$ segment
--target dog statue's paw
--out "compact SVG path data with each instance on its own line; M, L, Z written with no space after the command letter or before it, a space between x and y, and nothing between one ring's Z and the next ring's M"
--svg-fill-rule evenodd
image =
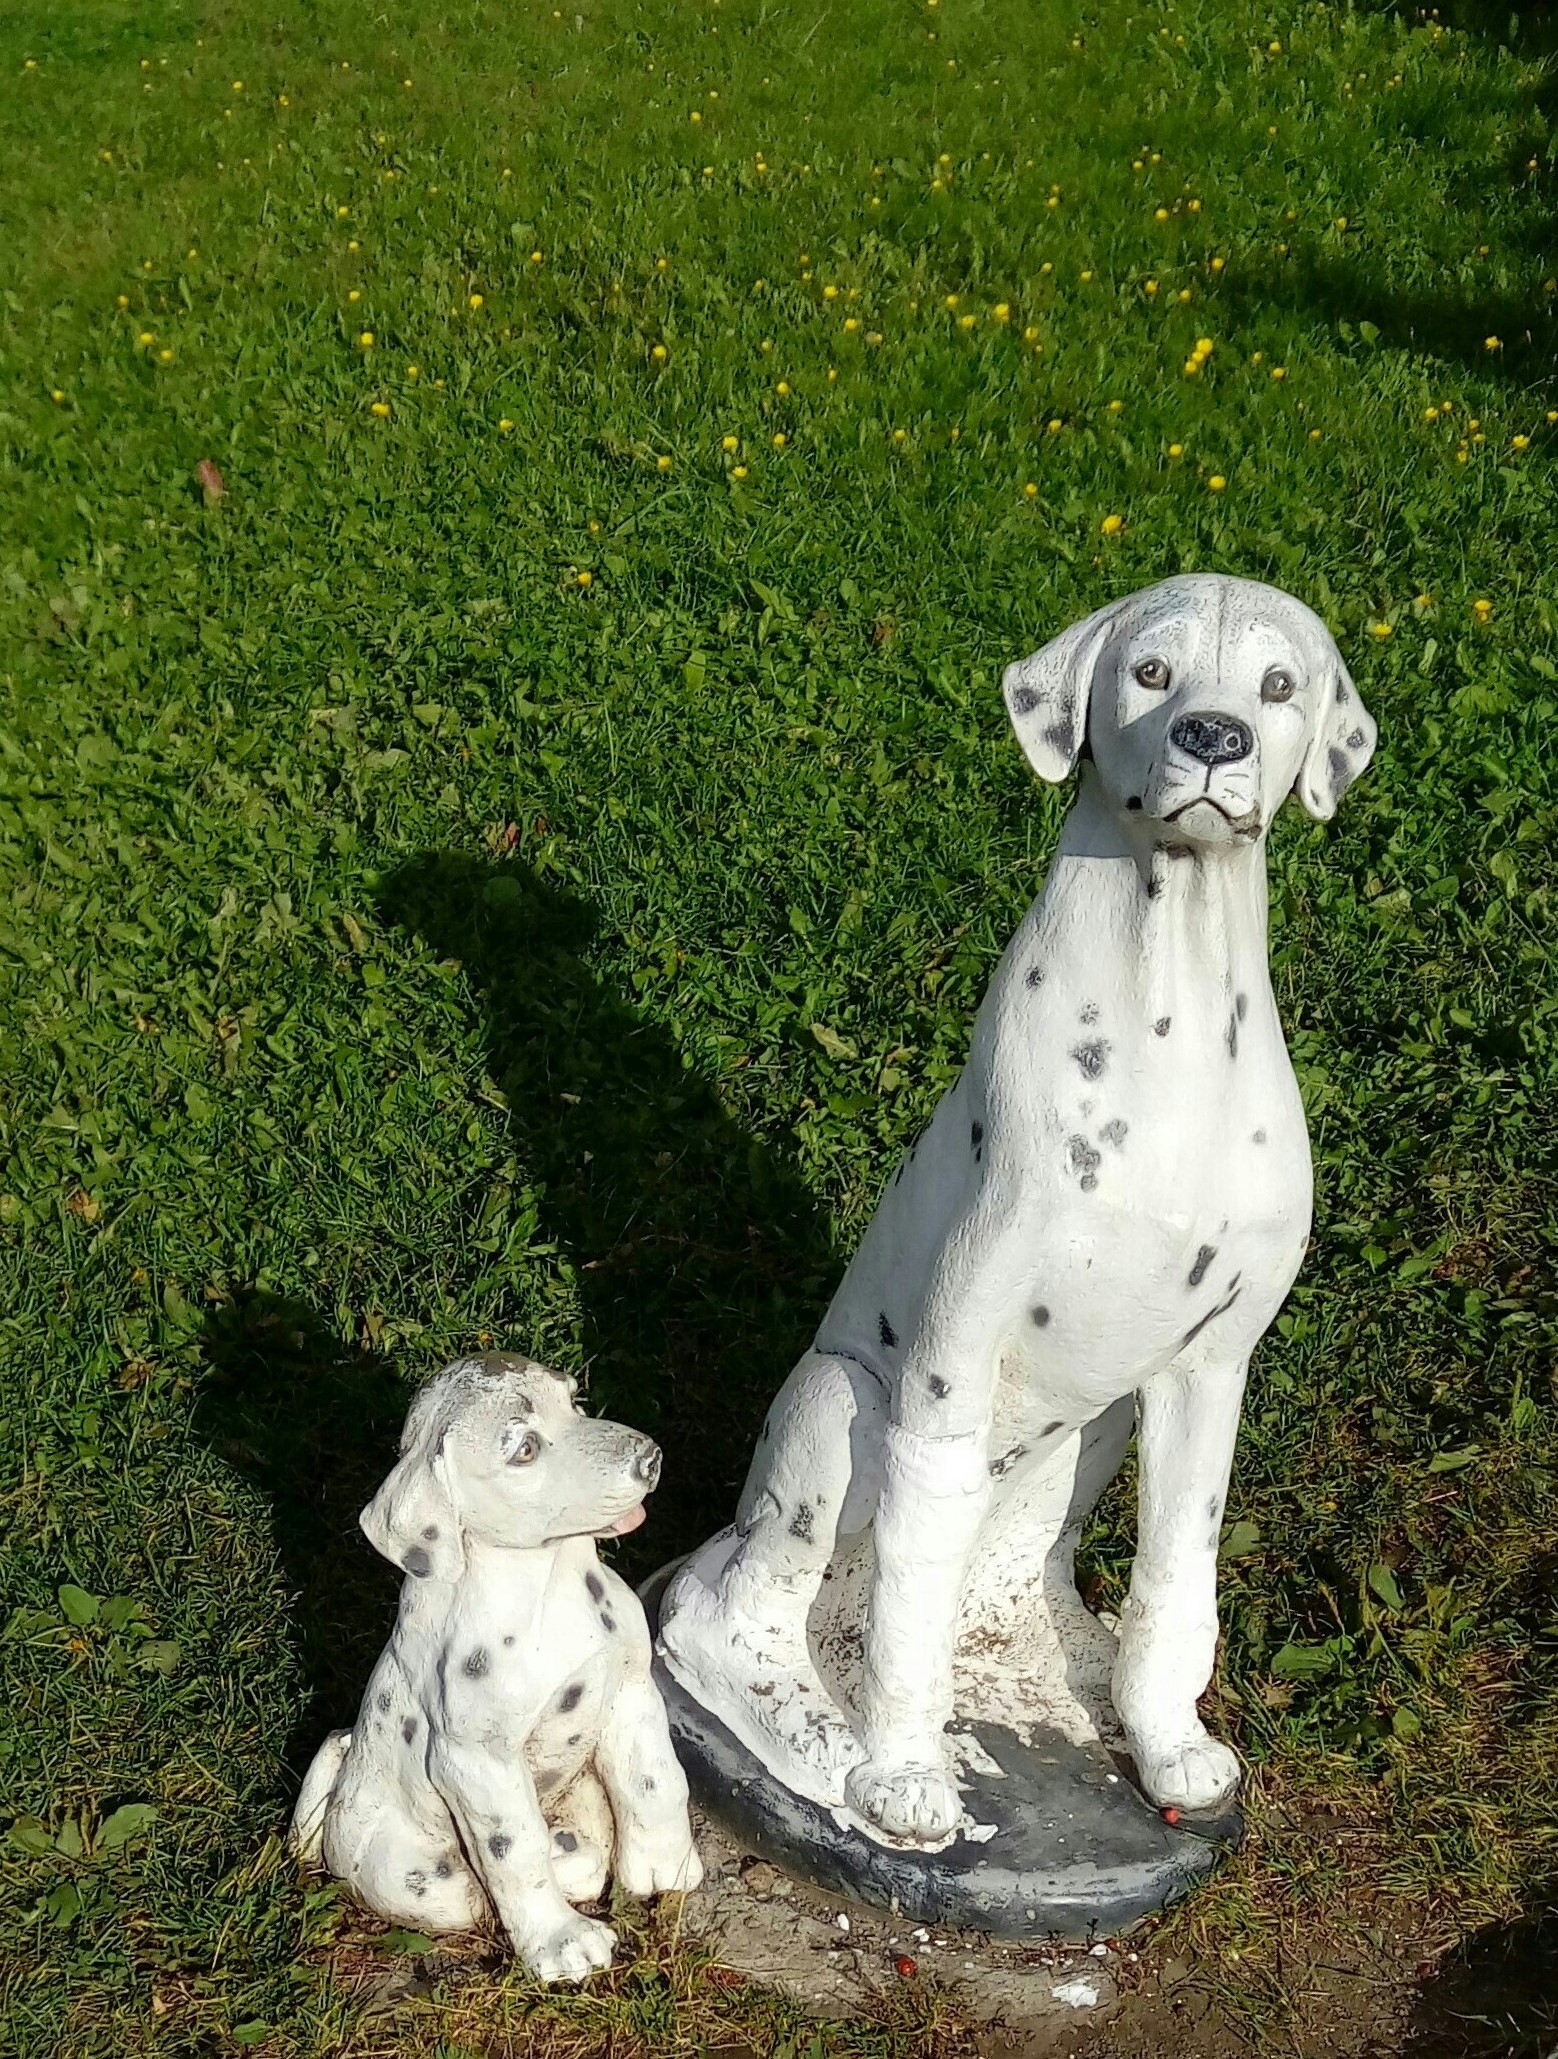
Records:
M605 1924L570 1911L569 1919L521 1954L537 1979L549 1984L584 1981L594 1972L607 1968L611 1964L616 1938L615 1932Z
M1136 1750L1136 1760L1143 1787L1156 1805L1194 1811L1206 1811L1233 1797L1241 1778L1241 1764L1233 1751L1201 1730L1198 1735L1165 1751Z
M636 1842L619 1850L616 1871L617 1884L628 1894L639 1897L670 1892L690 1892L703 1880L703 1866L691 1838L682 1839L666 1838L655 1844Z
M963 1815L963 1806L956 1787L941 1764L912 1763L905 1765L869 1761L852 1769L846 1783L847 1800L858 1814L890 1836L921 1844L937 1844L949 1835Z

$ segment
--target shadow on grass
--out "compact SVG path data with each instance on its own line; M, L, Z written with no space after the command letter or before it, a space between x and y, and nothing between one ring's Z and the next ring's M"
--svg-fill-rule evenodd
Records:
M433 853L406 864L381 889L382 914L462 965L484 1001L489 1070L507 1098L517 1154L529 1178L543 1184L542 1230L575 1268L592 1409L648 1429L666 1450L665 1472L646 1533L626 1551L623 1571L634 1578L693 1546L731 1515L764 1410L819 1318L839 1266L817 1207L792 1169L733 1121L669 1036L603 987L584 957L596 923L589 909L512 862Z
M765 1408L817 1321L838 1268L822 1220L798 1177L730 1118L669 1037L602 986L582 955L595 925L588 909L513 864L434 854L406 865L381 892L385 916L464 965L485 1006L488 1068L508 1098L516 1152L529 1179L543 1186L541 1233L573 1266L582 1305L591 1408L648 1429L666 1449L666 1470L645 1530L623 1549L622 1571L635 1580L728 1521ZM202 1430L216 1451L266 1494L301 1649L308 1700L285 1756L300 1771L328 1724L349 1722L393 1615L396 1578L360 1538L356 1518L391 1465L410 1391L385 1357L344 1347L332 1325L299 1303L251 1292L212 1312L203 1342L210 1371L198 1408Z
M299 1598L287 1621L299 1644L309 1699L283 1755L300 1772L328 1723L349 1723L392 1620L398 1580L357 1531L357 1517L393 1460L409 1392L386 1358L344 1348L333 1328L299 1303L256 1292L241 1295L211 1312L202 1343L209 1371L198 1404L196 1421L215 1452L262 1490L270 1505L274 1539L287 1585Z
M1400 2049L1400 2059L1543 2059L1558 2048L1558 1882L1536 1899L1540 1912L1512 1924L1488 1926L1467 1938L1440 1966L1431 1984L1423 1990Z

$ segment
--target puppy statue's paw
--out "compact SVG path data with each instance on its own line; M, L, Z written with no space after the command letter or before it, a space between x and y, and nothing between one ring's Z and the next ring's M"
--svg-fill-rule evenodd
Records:
M1135 1756L1142 1783L1150 1799L1160 1807L1173 1807L1193 1812L1211 1809L1233 1797L1241 1781L1241 1764L1232 1750L1199 1729L1199 1734L1167 1750L1136 1749Z
M892 1837L927 1845L940 1842L954 1829L964 1812L957 1788L941 1764L887 1764L869 1760L850 1771L846 1783L846 1798L857 1813Z
M579 1983L611 1964L616 1938L615 1932L604 1924L570 1910L568 1919L521 1954L531 1971L540 1980L547 1983Z
M626 1893L639 1897L670 1892L688 1892L698 1887L703 1878L702 1864L691 1838L666 1837L657 1843L636 1843L619 1851L616 1872L617 1883Z

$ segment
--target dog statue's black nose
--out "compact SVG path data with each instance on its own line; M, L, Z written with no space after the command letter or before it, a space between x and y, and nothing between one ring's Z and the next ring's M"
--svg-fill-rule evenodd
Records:
M1190 713L1176 719L1169 730L1172 743L1198 761L1210 767L1242 760L1250 754L1254 743L1253 733L1248 724L1236 717L1217 714Z
M634 1479L643 1484L647 1491L652 1491L659 1481L662 1462L662 1454L658 1446L646 1439L635 1457L631 1468Z

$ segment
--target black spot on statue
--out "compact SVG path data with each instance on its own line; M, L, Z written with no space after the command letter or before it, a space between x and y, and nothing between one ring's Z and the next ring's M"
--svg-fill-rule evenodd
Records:
M512 1840L510 1836L501 1832L497 1832L488 1837L488 1851L494 1859L502 1860L511 1848Z
M578 1746L582 1740L582 1733L575 1732L568 1735L566 1741L567 1747L572 1748Z
M814 1518L813 1511L809 1503L803 1501L797 1505L788 1528L788 1534L800 1541L809 1544L814 1540Z
M598 1603L604 1599L604 1586L596 1572L591 1571L586 1574L585 1585L590 1598L593 1602Z
M1348 747L1355 750L1363 748L1365 739L1361 729L1356 729L1348 735L1346 740Z
M1019 1444L989 1464L990 1477L1001 1478L1026 1454L1027 1447Z
M1011 710L1014 715L1025 716L1031 713L1039 704L1040 696L1035 688L1023 686L1013 690L1010 699Z
M937 1375L929 1375L927 1381L927 1386L933 1398L938 1401L945 1400L950 1390L947 1381Z
M1351 770L1345 755L1341 750L1333 747L1328 751L1328 765L1333 791L1338 797L1345 789L1351 780Z
M1182 1337L1180 1348L1183 1349L1195 1340L1207 1325L1228 1311L1238 1298L1239 1290L1235 1290L1221 1303L1211 1309L1186 1331Z
M414 1577L421 1579L429 1577L432 1570L431 1559L425 1550L418 1546L408 1551L402 1563L406 1572Z
M512 1648L516 1641L515 1636L511 1633L505 1635L502 1641L505 1648Z
M614 1618L609 1612L601 1611L599 1618L600 1622L608 1634L614 1634L616 1629L616 1623Z
M569 1830L559 1830L554 1833L554 1845L557 1850L565 1854L571 1854L578 1849L578 1840L576 1834Z
M656 1783L653 1776L645 1775L640 1784L641 1792L647 1795L656 1792Z
M376 1696L376 1705L380 1714L389 1714L392 1704L390 1693L382 1691Z
M428 1542L436 1542L440 1535L439 1527L435 1524L426 1525L421 1533L424 1540Z
M977 1150L982 1142L984 1134L983 1125L976 1121L971 1124L971 1147Z
M1143 803L1141 796L1133 795L1127 798L1126 805L1127 812L1137 812L1142 809Z
M1225 1042L1231 1060L1237 1061L1239 1020L1237 1014L1230 1012L1225 1033Z
M1267 1131L1263 1128L1258 1128L1253 1133L1252 1140L1255 1145L1265 1145L1267 1141Z
M1217 1255L1215 1247L1203 1243L1199 1248L1188 1276L1188 1283L1191 1288L1198 1286L1204 1278L1207 1271Z
M1104 1074L1110 1047L1105 1040L1095 1038L1072 1049L1071 1055L1085 1078L1096 1080Z
M1349 698L1348 688L1344 682L1338 679L1335 691L1335 697L1337 705L1346 705Z
M1146 896L1150 900L1159 898L1163 890L1163 881L1159 876L1153 874L1148 877L1145 887Z
M1042 985L1044 977L1043 969L1038 964L1030 967L1025 976L1025 985L1031 990L1035 990Z
M439 1860L434 1868L435 1876L440 1879L447 1879L452 1876L453 1868L452 1863L446 1859Z
M1121 1148L1128 1133L1128 1125L1123 1119L1113 1118L1100 1127L1099 1138L1115 1148Z
M1051 1322L1051 1310L1045 1305L1035 1305L1031 1312L1031 1318L1036 1327L1044 1328Z
M1236 995L1235 1004L1235 1012L1238 1020L1242 1023L1246 1018L1248 1007L1248 999L1246 994L1242 992Z
M1097 1186L1097 1172L1101 1162L1101 1154L1082 1136L1074 1135L1067 1140L1067 1151L1071 1170L1078 1175L1079 1184L1083 1191L1090 1191Z
M416 1736L418 1725L417 1718L413 1716L407 1716L402 1723L402 1738L409 1745Z
M1220 1497L1215 1495L1210 1497L1207 1506L1207 1513L1210 1520L1217 1521L1222 1511L1222 1503Z
M1099 1018L1099 1005L1095 1002L1089 1001L1080 1009L1079 1020L1083 1025L1088 1026L1096 1023Z
M490 1665L490 1656L485 1647L478 1646L472 1650L464 1661L463 1670L466 1676L472 1679L480 1679L488 1673Z
M535 1776L534 1785L538 1795L546 1793L557 1787L563 1776L561 1768L544 1769Z
M561 1713L569 1713L578 1706L583 1694L583 1683L575 1682L567 1687L559 1698L558 1707Z
M879 1339L883 1346L890 1349L895 1347L898 1341L897 1336L885 1312L879 1313L878 1326Z
M1169 1034L1173 1018L1166 1016L1157 1020L1154 1025L1154 1034L1160 1038L1165 1037Z
M1046 1439L1060 1432L1064 1427L1064 1422L1058 1419L1045 1425L1040 1433L1041 1439Z
M421 1869L412 1869L405 1877L405 1886L418 1898L424 1897L426 1893L426 1875Z
M1044 741L1061 756L1068 757L1073 753L1073 738L1071 728L1063 723L1055 723L1044 730Z

